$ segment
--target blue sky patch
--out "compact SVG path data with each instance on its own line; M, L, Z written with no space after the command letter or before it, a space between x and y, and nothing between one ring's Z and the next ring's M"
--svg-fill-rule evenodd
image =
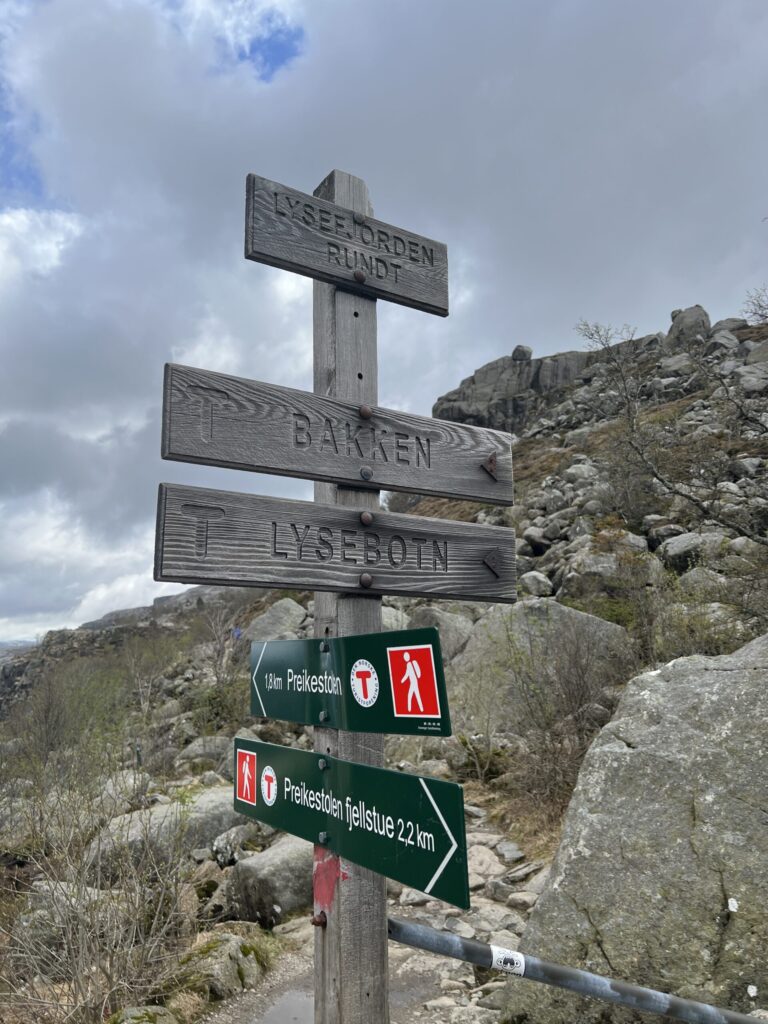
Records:
M272 30L251 40L247 48L241 48L238 54L238 60L252 64L262 81L270 82L278 70L288 64L300 54L304 39L304 31L302 27L273 22Z
M43 184L34 160L25 147L21 144L15 129L13 116L9 108L7 92L0 83L0 206L26 204L40 201L44 192Z

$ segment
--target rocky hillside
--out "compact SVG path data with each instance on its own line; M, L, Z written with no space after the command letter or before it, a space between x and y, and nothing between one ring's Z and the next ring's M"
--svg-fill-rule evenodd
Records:
M416 505L417 513L514 526L521 599L513 606L384 598L384 629L439 627L455 732L451 738L388 738L389 767L458 781L465 789L472 911L466 915L392 882L387 891L394 911L443 929L744 1011L761 1004L768 981L759 951L768 940L762 907L766 897L768 772L758 756L768 620L768 330L730 319L711 326L703 308L678 311L667 334L617 339L589 324L595 348L536 360L526 347L481 369L435 406L436 414L513 431L517 505L508 510L430 498ZM143 1002L149 1019L190 1022L217 1002L263 986L269 964L310 961L311 846L240 818L232 810L232 737L237 734L307 748L313 739L303 727L251 717L248 704L248 654L251 640L312 636L314 604L310 593L199 586L144 608L117 611L77 629L49 632L40 645L0 660L0 976L15 1024L40 1017L34 1006L61 1005L60 1020L80 1001L83 1020ZM512 987L462 966L401 951L392 958L405 984L402 1021L452 1022L558 1024L573 1020L626 1021L622 1012ZM153 907L139 935L135 909Z
M603 421L620 412L620 396L614 393L606 361L607 350L601 347L534 358L530 346L517 345L510 356L504 356L476 370L454 390L436 400L433 416L508 431L522 438L566 432ZM642 377L640 396L654 406L679 399L701 390L702 380L697 371L695 356L698 352L729 377L736 379L747 395L758 396L768 393L768 325L750 326L745 319L728 318L711 325L708 313L700 305L673 312L670 330L618 343L613 349L627 359Z

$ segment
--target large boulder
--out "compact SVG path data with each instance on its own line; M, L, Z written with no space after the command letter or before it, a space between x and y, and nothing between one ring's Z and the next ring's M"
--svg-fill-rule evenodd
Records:
M455 686L457 710L462 704L479 731L488 727L482 718L489 701L496 709L502 730L516 733L530 727L530 716L521 686L537 677L541 686L540 664L567 666L577 662L587 669L590 678L599 689L598 678L604 682L622 680L622 667L631 647L629 636L623 627L564 605L553 598L532 598L511 606L493 605L476 624L464 649L451 664L451 680Z
M768 798L768 759L764 756L768 699L768 634L727 656L677 659L664 668L638 676L629 683L613 720L606 725L586 756L568 812L551 876L532 914L520 946L524 952L619 979L745 1012L754 1006L748 992L768 992L768 915L768 831L764 821ZM632 1019L627 1013L557 991L515 984L508 987L504 1020L508 1024L604 1024Z
M177 766L184 767L196 763L207 764L215 768L222 766L226 763L227 757L233 747L233 742L228 736L209 735L207 736L200 736L195 739L179 753L176 759Z
M225 1000L245 990L255 990L274 955L273 940L268 936L253 936L245 937L224 931L198 935L198 942L183 959L170 986L196 992L209 1000Z
M672 323L663 347L668 351L676 351L695 344L700 344L699 339L706 341L709 336L711 328L710 318L705 310L699 304L682 310L675 310L672 314Z
M679 573L683 573L701 563L715 558L723 552L727 539L723 533L715 532L704 534L693 532L688 532L671 537L662 544L659 550L662 560L667 567Z
M450 661L459 653L466 643L472 631L472 623L470 619L462 615L447 611L435 605L427 604L418 606L412 614L408 623L408 628L413 629L428 627L435 627L439 631L441 651L446 662Z
M120 859L126 851L137 861L147 853L164 858L178 857L186 850L209 847L215 838L235 825L243 822L243 818L233 807L232 786L215 786L204 789L181 802L162 803L150 808L115 817L89 846L86 856L102 871L114 876Z
M295 836L286 835L277 840L272 846L262 852L240 860L232 870L231 880L233 901L243 919L257 922L269 928L283 916L312 905L313 845Z
M244 635L247 639L254 640L295 639L299 629L306 618L306 610L294 600L286 597L279 600L269 607L267 611L253 619L244 631Z

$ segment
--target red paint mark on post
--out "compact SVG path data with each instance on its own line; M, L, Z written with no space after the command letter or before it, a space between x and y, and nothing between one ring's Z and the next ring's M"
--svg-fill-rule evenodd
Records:
M313 892L315 913L322 911L328 912L333 901L337 884L339 879L346 877L346 873L341 871L339 857L321 846L315 846L314 851L313 880Z

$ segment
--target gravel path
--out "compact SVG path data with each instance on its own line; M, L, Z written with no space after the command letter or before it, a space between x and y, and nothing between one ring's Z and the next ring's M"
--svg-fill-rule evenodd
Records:
M497 1024L499 1015L496 1011L478 1006L476 1000L487 996L491 988L477 989L472 969L465 963L441 958L392 943L389 947L390 999L390 1024L412 1024L423 1021L438 1024ZM306 922L299 922L291 933L297 948L283 954L258 991L246 993L227 1001L205 1017L206 1024L313 1024L313 928Z

